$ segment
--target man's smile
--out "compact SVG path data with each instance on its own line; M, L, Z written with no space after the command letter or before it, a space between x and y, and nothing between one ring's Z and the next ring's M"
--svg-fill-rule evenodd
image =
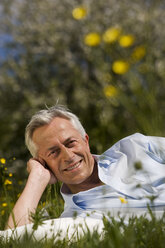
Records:
M73 163L70 165L65 169L63 170L66 171L70 171L78 168L80 165L83 159L80 160L80 161Z

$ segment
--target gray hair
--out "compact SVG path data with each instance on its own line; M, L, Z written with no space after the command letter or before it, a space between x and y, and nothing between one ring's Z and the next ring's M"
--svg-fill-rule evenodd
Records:
M25 143L32 156L35 157L37 154L37 147L35 143L33 142L32 138L33 134L36 129L45 125L50 124L50 122L56 117L60 117L69 120L75 128L76 129L78 130L82 137L83 138L85 139L86 132L79 120L77 116L69 111L66 107L58 105L42 110L38 111L35 115L33 115L29 123L26 127L25 132Z

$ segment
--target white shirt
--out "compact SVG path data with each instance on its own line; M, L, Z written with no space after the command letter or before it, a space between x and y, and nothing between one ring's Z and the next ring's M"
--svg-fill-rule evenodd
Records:
M159 137L146 136L136 133L121 140L114 145L100 156L94 156L97 161L99 178L105 185L100 186L74 194L68 194L61 192L65 202L64 211L60 217L72 217L76 215L84 217L90 213L90 217L99 218L104 214L110 213L111 216L116 216L118 212L137 215L146 212L149 204L151 209L162 212L165 208L165 138ZM141 169L137 169L135 164L140 162L142 167Z

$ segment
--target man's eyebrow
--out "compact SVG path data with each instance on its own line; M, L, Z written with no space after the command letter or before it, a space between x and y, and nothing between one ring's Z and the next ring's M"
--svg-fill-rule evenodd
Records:
M63 143L64 145L68 143L71 139L73 139L72 135L71 137L67 138Z
M53 146L49 148L46 150L50 151L60 148L57 146Z

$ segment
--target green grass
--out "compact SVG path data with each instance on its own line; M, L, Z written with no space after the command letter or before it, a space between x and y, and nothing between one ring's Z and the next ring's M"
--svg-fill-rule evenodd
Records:
M106 219L104 219L104 230L102 236L96 231L91 234L88 230L83 237L79 238L75 241L70 241L67 239L59 240L55 242L53 238L48 240L47 239L36 241L30 236L26 235L20 240L13 240L12 238L4 242L1 237L0 242L0 247L11 247L15 248L38 247L43 248L56 247L67 248L65 247L76 248L93 248L97 247L102 248L118 248L122 247L133 248L137 247L140 248L146 247L151 248L165 248L165 214L161 219L157 220L151 212L151 221L144 217L137 218L135 217L131 217L128 224L126 225L123 218L120 219L120 221L115 221L113 217L110 222Z

